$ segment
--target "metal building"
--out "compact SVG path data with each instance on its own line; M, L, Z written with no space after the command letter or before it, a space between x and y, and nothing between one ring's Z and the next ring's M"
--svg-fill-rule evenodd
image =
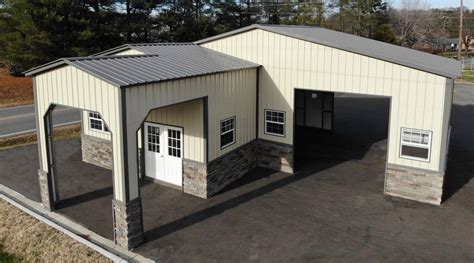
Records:
M61 59L30 70L26 74L34 77L40 160L39 178L43 204L52 211L59 198L56 186L56 173L54 151L52 144L51 112L56 104L82 109L82 161L112 169L114 182L114 199L113 203L115 242L123 247L130 248L140 244L143 231L139 179L146 177L196 196L208 198L244 175L250 169L258 165L293 174L295 124L332 130L334 92L366 94L390 97L390 115L385 187L385 194L440 205L449 141L451 103L454 80L460 73L460 64L455 61L367 39L313 27L254 25L193 43L149 44L134 44L124 45L89 57ZM310 106L298 107L299 101L310 100Z

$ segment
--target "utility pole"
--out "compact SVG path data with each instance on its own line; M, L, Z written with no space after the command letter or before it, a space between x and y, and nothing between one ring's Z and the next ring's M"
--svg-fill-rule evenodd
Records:
M460 13L460 22L459 33L458 48L458 52L457 57L458 55L458 60L461 60L461 56L462 42L463 44L462 40L463 24L463 0L461 0Z

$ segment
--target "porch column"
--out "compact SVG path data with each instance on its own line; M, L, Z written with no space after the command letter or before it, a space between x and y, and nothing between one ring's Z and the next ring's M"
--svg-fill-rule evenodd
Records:
M130 141L136 142L137 139L136 132L130 132L129 121L127 121L127 110L124 90L119 90L121 98L119 108L120 118L117 122L117 130L113 134L112 142L113 142L114 199L112 203L114 219L114 239L116 244L126 249L130 249L139 245L143 239L143 221L141 197L139 192L138 173L130 172L130 166L136 167L136 155L130 156L130 147L136 147L136 145L130 145ZM131 164L135 161L135 165Z
M38 151L39 166L38 177L42 206L49 211L53 211L55 207L55 203L59 200L59 196L57 187L55 158L54 154L53 135L52 116L52 112L54 108L54 105L48 107L48 105L40 105L38 101L37 94L36 78L33 78L33 87L35 102L35 114Z

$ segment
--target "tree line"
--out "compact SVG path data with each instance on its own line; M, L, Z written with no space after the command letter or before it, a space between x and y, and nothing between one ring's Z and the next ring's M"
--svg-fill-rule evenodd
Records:
M86 56L125 43L152 42L189 42L257 23L307 25L323 27L391 43L413 47L417 43L425 41L432 32L443 20L434 16L432 10L419 4L421 0L414 0L419 5L413 5L413 0L405 0L407 8L393 9L387 0L313 0L296 2L292 1L216 1L208 2L197 0L170 1L150 0L9 0L0 1L0 60L7 61L13 74L19 74L24 70L61 57ZM454 34L448 30L444 19L446 35Z

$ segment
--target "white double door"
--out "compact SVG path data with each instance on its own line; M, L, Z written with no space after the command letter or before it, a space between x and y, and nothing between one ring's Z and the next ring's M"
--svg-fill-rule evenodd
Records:
M181 187L182 183L183 133L181 128L152 123L145 123L145 141L145 162L146 176L174 185Z

